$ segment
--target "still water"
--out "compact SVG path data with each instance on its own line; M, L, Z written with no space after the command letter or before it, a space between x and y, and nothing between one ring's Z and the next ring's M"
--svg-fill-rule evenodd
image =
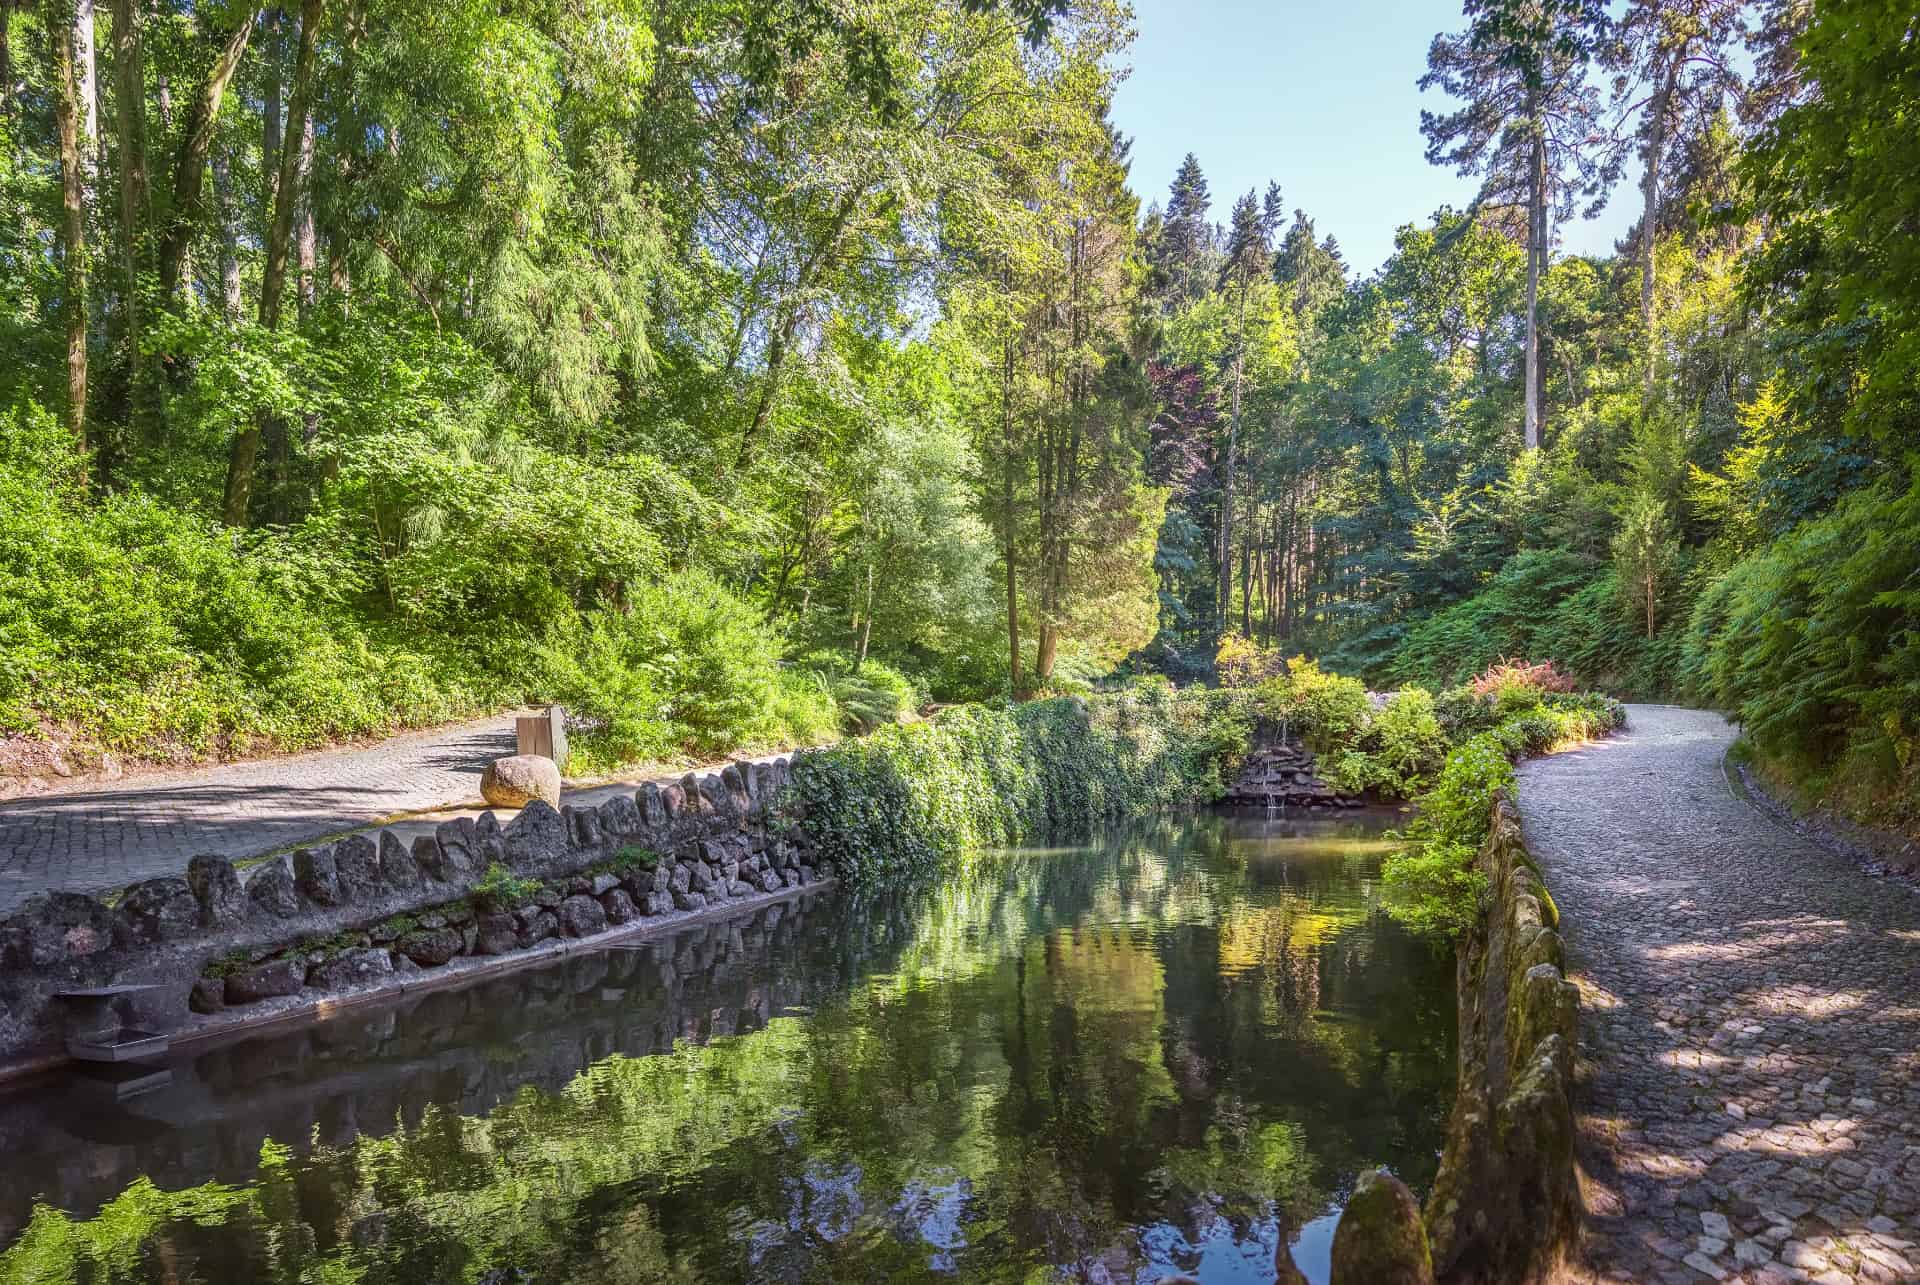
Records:
M1421 1193L1432 1178L1454 1074L1452 963L1403 933L1377 906L1381 816L1330 822L1204 817L1124 833L1087 847L1012 850L927 894L860 901L826 894L313 1026L180 1057L168 1086L121 1102L77 1087L0 1097L0 1282L560 1282L1154 1281L1179 1271L1209 1282L1269 1281L1282 1239L1311 1279L1323 1280L1332 1219L1358 1170L1385 1162Z

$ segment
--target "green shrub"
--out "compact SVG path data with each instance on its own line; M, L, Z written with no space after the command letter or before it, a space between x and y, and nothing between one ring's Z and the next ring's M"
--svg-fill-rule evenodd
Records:
M1409 686L1396 693L1372 716L1356 745L1335 756L1329 779L1341 791L1355 793L1371 790L1390 798L1406 798L1431 778L1444 762L1449 742L1436 713L1435 698L1423 689Z
M1254 689L1255 707L1263 717L1283 725L1319 755L1334 755L1353 744L1371 720L1371 705L1364 682L1321 670L1317 663L1304 657L1294 657L1285 673L1267 679Z
M1474 861L1489 829L1495 796L1514 793L1513 760L1545 752L1564 743L1597 737L1622 725L1625 712L1618 702L1596 694L1541 693L1541 703L1505 719L1492 729L1478 733L1451 750L1431 789L1419 796L1417 817L1397 836L1403 844L1384 861L1383 874L1393 913L1418 931L1454 936L1465 929L1476 915L1484 883Z
M956 864L968 851L1039 837L1075 834L1130 815L1206 802L1222 794L1227 774L1245 752L1249 728L1238 702L1228 695L1148 684L1090 698L1054 698L1007 707L961 706L921 723L885 726L869 736L797 758L785 801L803 808L807 826L837 871L857 885L930 877Z
M527 903L539 892L542 886L538 880L518 876L500 862L490 863L482 879L473 886L469 893L470 904L480 913L496 913L512 909Z
M876 660L869 659L856 664L842 653L821 651L802 656L792 668L810 677L840 711L847 731L858 734L912 718L924 701L912 679Z

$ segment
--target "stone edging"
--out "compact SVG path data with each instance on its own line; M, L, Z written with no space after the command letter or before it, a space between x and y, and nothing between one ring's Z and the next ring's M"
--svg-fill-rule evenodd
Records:
M501 959L513 966L619 936L630 923L678 925L720 906L756 904L833 880L797 816L776 814L776 800L791 774L791 761L739 762L662 786L650 782L592 808L529 803L503 828L491 813L449 821L405 844L393 831L360 834L266 859L243 878L224 856L196 856L184 877L161 877L132 885L110 903L70 892L46 895L0 924L0 1078L48 1069L66 1060L64 1039L76 1035L57 993L104 985L149 987L117 1004L127 1025L192 1042L209 1033L320 1012L348 998L402 993L431 978L471 976ZM504 890L486 877L490 868L510 873L518 885Z
M1440 1167L1424 1215L1437 1280L1531 1285L1554 1276L1580 1232L1580 1205L1574 1155L1573 1068L1578 1006L1578 990L1567 981L1556 909L1522 837L1519 815L1510 798L1496 797L1490 830L1475 863L1488 882L1486 910L1458 946L1459 1084Z

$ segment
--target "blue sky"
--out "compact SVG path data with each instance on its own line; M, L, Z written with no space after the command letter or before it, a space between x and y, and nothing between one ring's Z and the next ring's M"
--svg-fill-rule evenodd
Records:
M1418 115L1423 104L1442 111L1450 99L1415 87L1433 34L1462 25L1459 4L1428 0L1134 0L1139 34L1129 54L1133 70L1120 87L1113 114L1119 127L1134 139L1132 185L1144 202L1161 201L1185 152L1194 151L1208 180L1215 219L1224 223L1236 195L1278 179L1287 210L1304 207L1320 235L1335 235L1351 268L1370 273L1391 253L1394 229L1407 222L1422 222L1442 203L1465 206L1477 183L1426 163ZM1606 253L1635 217L1632 168L1598 220L1573 220L1559 228L1561 251Z

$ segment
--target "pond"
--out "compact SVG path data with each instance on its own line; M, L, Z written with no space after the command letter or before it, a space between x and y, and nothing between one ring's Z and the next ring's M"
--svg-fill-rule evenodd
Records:
M1386 1163L1422 1194L1433 1176L1455 1075L1452 961L1406 934L1378 908L1381 815L1328 821L1209 816L1159 823L1082 847L997 852L931 892L872 899L815 895L638 943L180 1056L166 1086L123 1099L95 1084L0 1096L0 1282L424 1282L1154 1281L1181 1271L1204 1281L1270 1281L1282 1239L1311 1280L1324 1281L1329 1234L1342 1197L1361 1168Z

